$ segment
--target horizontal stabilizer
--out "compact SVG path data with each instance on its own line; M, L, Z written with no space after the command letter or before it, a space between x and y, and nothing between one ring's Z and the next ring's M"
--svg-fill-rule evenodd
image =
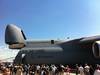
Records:
M10 47L8 48L13 49L20 49L26 46L24 45L26 44L13 44L8 46Z

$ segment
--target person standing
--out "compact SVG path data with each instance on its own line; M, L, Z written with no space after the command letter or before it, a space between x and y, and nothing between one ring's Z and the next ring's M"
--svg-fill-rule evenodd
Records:
M12 75L10 73L10 69L6 68L5 67L3 74L4 75Z
M77 63L76 65L76 67L75 71L76 75L78 75L79 71L79 67Z
M84 69L84 74L86 75L90 75L90 68L86 63Z
M92 65L90 65L90 75L93 75L94 73L94 69Z
M40 65L36 65L36 70L38 75L40 74Z
M100 66L98 66L94 73L94 75L100 75Z
M82 65L79 66L79 71L80 75L84 75L84 67L83 69Z
M70 75L70 70L71 70L67 64L65 68L66 75Z
M17 70L16 75L23 75L23 70L22 66L18 66Z

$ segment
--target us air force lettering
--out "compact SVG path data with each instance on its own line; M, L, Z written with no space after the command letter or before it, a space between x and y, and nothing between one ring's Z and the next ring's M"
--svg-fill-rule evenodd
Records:
M32 64L30 63L39 64L66 64L71 63L69 64L80 63L100 63L100 36L96 36L88 37L81 38L68 41L51 40L47 40L43 41L42 40L38 41L30 41L26 40L26 37L21 29L15 25L11 24L10 24L8 25L7 25L5 33L5 43L9 45L9 48L15 50L13 49L18 49L20 50L15 58L14 63L23 63L27 64L25 63Z

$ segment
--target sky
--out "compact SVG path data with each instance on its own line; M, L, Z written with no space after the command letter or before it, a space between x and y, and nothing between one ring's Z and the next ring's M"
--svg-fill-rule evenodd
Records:
M9 49L5 47L7 47L4 40L5 30L7 24L15 24L21 28L24 32L28 40L29 39L62 39L62 40L67 38L68 37L72 38L73 39L88 36L99 35L100 33L100 0L0 0L0 47L1 45L0 49L1 53L5 51L6 53L8 50ZM13 53L12 49L11 51L10 49L9 52ZM11 55L13 55L12 53ZM8 56L10 56L9 54Z

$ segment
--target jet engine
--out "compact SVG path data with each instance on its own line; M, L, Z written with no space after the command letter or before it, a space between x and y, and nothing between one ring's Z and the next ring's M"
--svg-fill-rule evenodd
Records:
M22 30L13 24L8 24L10 25L7 25L5 33L5 43L9 45L9 48L14 49L20 49L24 47L25 46L25 42L26 38Z
M94 42L92 46L93 54L95 57L96 58L100 58L100 41L95 41L97 42Z

